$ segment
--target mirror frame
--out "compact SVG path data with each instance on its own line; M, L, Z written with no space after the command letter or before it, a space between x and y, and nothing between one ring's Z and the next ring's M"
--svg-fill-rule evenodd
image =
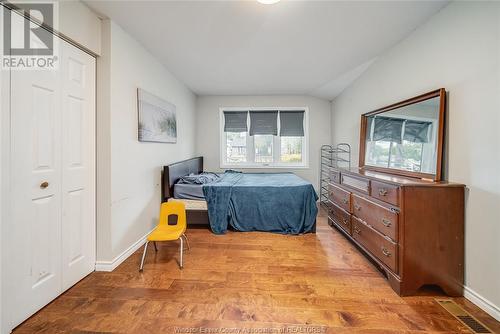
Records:
M375 110L361 115L360 139L359 160L359 167L366 170L371 170L386 173L425 179L430 179L436 181L441 181L442 173L443 144L444 142L444 128L446 101L446 91L443 87L436 90L381 108ZM414 172L384 167L380 167L365 165L366 137L367 117L403 107L409 105L424 101L436 97L440 97L439 114L439 119L437 149L437 154L436 173L434 174L418 172Z

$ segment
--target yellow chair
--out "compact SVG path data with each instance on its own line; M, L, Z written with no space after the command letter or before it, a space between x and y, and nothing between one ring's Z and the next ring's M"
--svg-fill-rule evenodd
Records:
M188 250L190 249L188 240L185 234L187 224L186 221L186 217L185 204L180 201L170 201L161 204L159 222L157 226L147 238L147 241L145 245L139 271L143 270L144 263L148 245L151 241L154 243L155 251L157 251L156 242L163 241L169 241L180 240L180 268L183 269L183 236L185 239L187 244ZM168 225L168 217L172 215L177 215L177 223L174 225Z

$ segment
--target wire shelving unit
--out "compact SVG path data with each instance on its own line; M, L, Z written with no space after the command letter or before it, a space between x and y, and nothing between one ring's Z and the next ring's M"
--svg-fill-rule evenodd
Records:
M321 145L320 158L320 203L323 205L327 204L328 198L328 183L331 182L331 172L340 169L351 169L351 148L349 144L345 143L340 143L336 145Z

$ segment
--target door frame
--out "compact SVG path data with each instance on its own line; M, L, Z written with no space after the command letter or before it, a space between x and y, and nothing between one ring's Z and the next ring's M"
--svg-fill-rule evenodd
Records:
M10 296L5 288L7 273L4 267L8 260L5 254L5 247L7 247L5 232L5 225L12 219L11 206L11 201L9 195L11 188L11 184L10 180L12 155L10 150L11 144L11 105L10 101L11 93L11 71L4 70L0 69L0 144L0 245L0 333L9 333L12 331L9 310L5 305ZM41 26L52 33L64 43L68 43L95 58L95 96L94 107L95 119L94 126L97 129L97 55L85 47L67 37L63 34L54 30L49 27ZM97 130L94 133L95 140L94 151L94 175L97 176ZM97 210L95 210L95 246L97 249ZM0 3L0 15L3 15L3 10L12 10ZM25 16L26 19L36 22L35 18ZM97 196L94 196L95 207L97 207ZM94 194L97 195L97 185L94 189ZM3 51L3 45L0 45L0 51ZM96 176L94 182L96 184Z
M3 248L5 244L4 241L4 223L9 220L10 214L10 203L7 199L7 195L10 189L9 174L10 176L10 148L10 97L10 71L2 71L0 81L1 98L0 111L0 150L2 153L0 156L0 188L1 186L0 198L0 257L2 265L0 267L0 325L1 323L0 332L7 332L6 327L4 301L4 285L5 281L3 268L6 261Z
M4 286L6 281L4 266L6 262L4 247L7 245L4 241L5 235L5 223L10 220L10 203L8 196L11 188L10 181L10 171L11 155L10 151L11 141L11 130L10 125L11 121L10 102L10 82L11 72L10 71L0 69L0 96L1 100L0 105L0 186L1 189L0 194L0 259L1 263L0 268L0 333L10 333L11 329L7 322L8 317L7 310L4 306L6 295ZM3 17L3 11L7 10L2 6L0 13ZM0 49L3 54L3 44Z

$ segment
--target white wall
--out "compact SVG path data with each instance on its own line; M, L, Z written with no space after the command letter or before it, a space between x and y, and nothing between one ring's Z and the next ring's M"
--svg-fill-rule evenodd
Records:
M57 0L55 23L52 27L58 32L97 55L100 55L101 51L101 21L97 15L79 0ZM0 18L0 22L3 22L3 17Z
M90 10L87 6L80 1L76 0L58 0L59 8L59 26L58 30L66 36L89 50L97 55L101 55L101 21L94 12Z
M322 99L306 96L206 96L202 97L198 97L197 106L196 129L198 134L196 144L196 154L204 157L204 169L208 171L220 171L220 147L219 108L224 107L309 107L309 168L305 169L249 169L243 171L254 172L269 172L292 171L312 183L317 190L318 186L319 156L319 149L322 144L329 144L331 136L330 127L330 102Z
M5 115L4 117L5 104L7 92L4 88L3 82L7 73L0 69L0 151L3 153L5 140L4 138L5 134ZM1 154L0 157L0 235L3 236L3 226L5 211L3 208L6 203L4 205L4 191L6 178L4 175L5 170L4 165L5 161L4 154ZM3 277L3 242L2 237L0 237L0 259L2 265L0 265L0 332L2 332L4 327L3 322L3 286L4 282ZM0 34L3 34L3 22L0 18ZM0 15L3 19L4 12L4 8L0 6ZM0 55L3 55L3 43L0 43Z
M135 40L113 22L106 19L103 23L103 39L102 56L98 61L98 96L98 177L97 186L98 218L98 240L97 257L98 263L109 263L151 230L157 222L160 204L161 166L194 156L195 142L195 112L196 96L180 82L156 59ZM177 109L177 144L153 143L139 142L137 138L138 121L137 102L137 91L139 87L176 105Z
M447 153L446 174L448 180L466 184L468 188L466 203L466 254L465 265L467 297L483 303L483 307L488 308L487 301L481 301L481 296L490 302L488 310L498 318L500 314L500 229L500 216L498 206L500 202L500 65L500 2L454 2L446 7L402 42L380 58L352 85L332 102L332 142L347 141L353 145L356 161L358 157L360 114L443 86L448 92Z

